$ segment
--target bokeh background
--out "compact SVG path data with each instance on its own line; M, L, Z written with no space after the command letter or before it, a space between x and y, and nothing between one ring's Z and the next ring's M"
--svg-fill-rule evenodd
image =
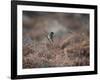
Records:
M57 67L74 66L88 66L90 62L89 59L89 38L89 14L70 13L49 12L41 12L27 11L23 11L23 68L40 68L53 67ZM54 32L54 34L53 43L51 44L47 37L50 32Z

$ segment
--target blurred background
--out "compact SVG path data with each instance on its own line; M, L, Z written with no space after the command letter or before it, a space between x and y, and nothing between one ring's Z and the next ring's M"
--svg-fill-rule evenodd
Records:
M52 67L56 67L73 66L88 66L89 64L89 14L70 13L49 12L41 12L27 11L23 11L23 68L37 68ZM54 33L53 42L52 42L48 39L48 35L52 32Z

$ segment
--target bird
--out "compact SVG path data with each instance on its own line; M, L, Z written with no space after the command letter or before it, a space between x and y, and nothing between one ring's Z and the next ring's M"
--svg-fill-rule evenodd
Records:
M50 42L53 42L54 34L54 32L50 32L48 35L48 38Z

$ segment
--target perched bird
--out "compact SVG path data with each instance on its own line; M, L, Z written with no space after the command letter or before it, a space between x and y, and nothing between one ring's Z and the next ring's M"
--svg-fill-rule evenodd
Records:
M53 42L54 34L54 32L50 32L48 35L48 40L49 38L50 42Z

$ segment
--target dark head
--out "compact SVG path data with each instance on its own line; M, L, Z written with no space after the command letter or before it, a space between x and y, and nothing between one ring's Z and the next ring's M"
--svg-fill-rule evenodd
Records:
M51 32L51 35L54 35L54 32Z

